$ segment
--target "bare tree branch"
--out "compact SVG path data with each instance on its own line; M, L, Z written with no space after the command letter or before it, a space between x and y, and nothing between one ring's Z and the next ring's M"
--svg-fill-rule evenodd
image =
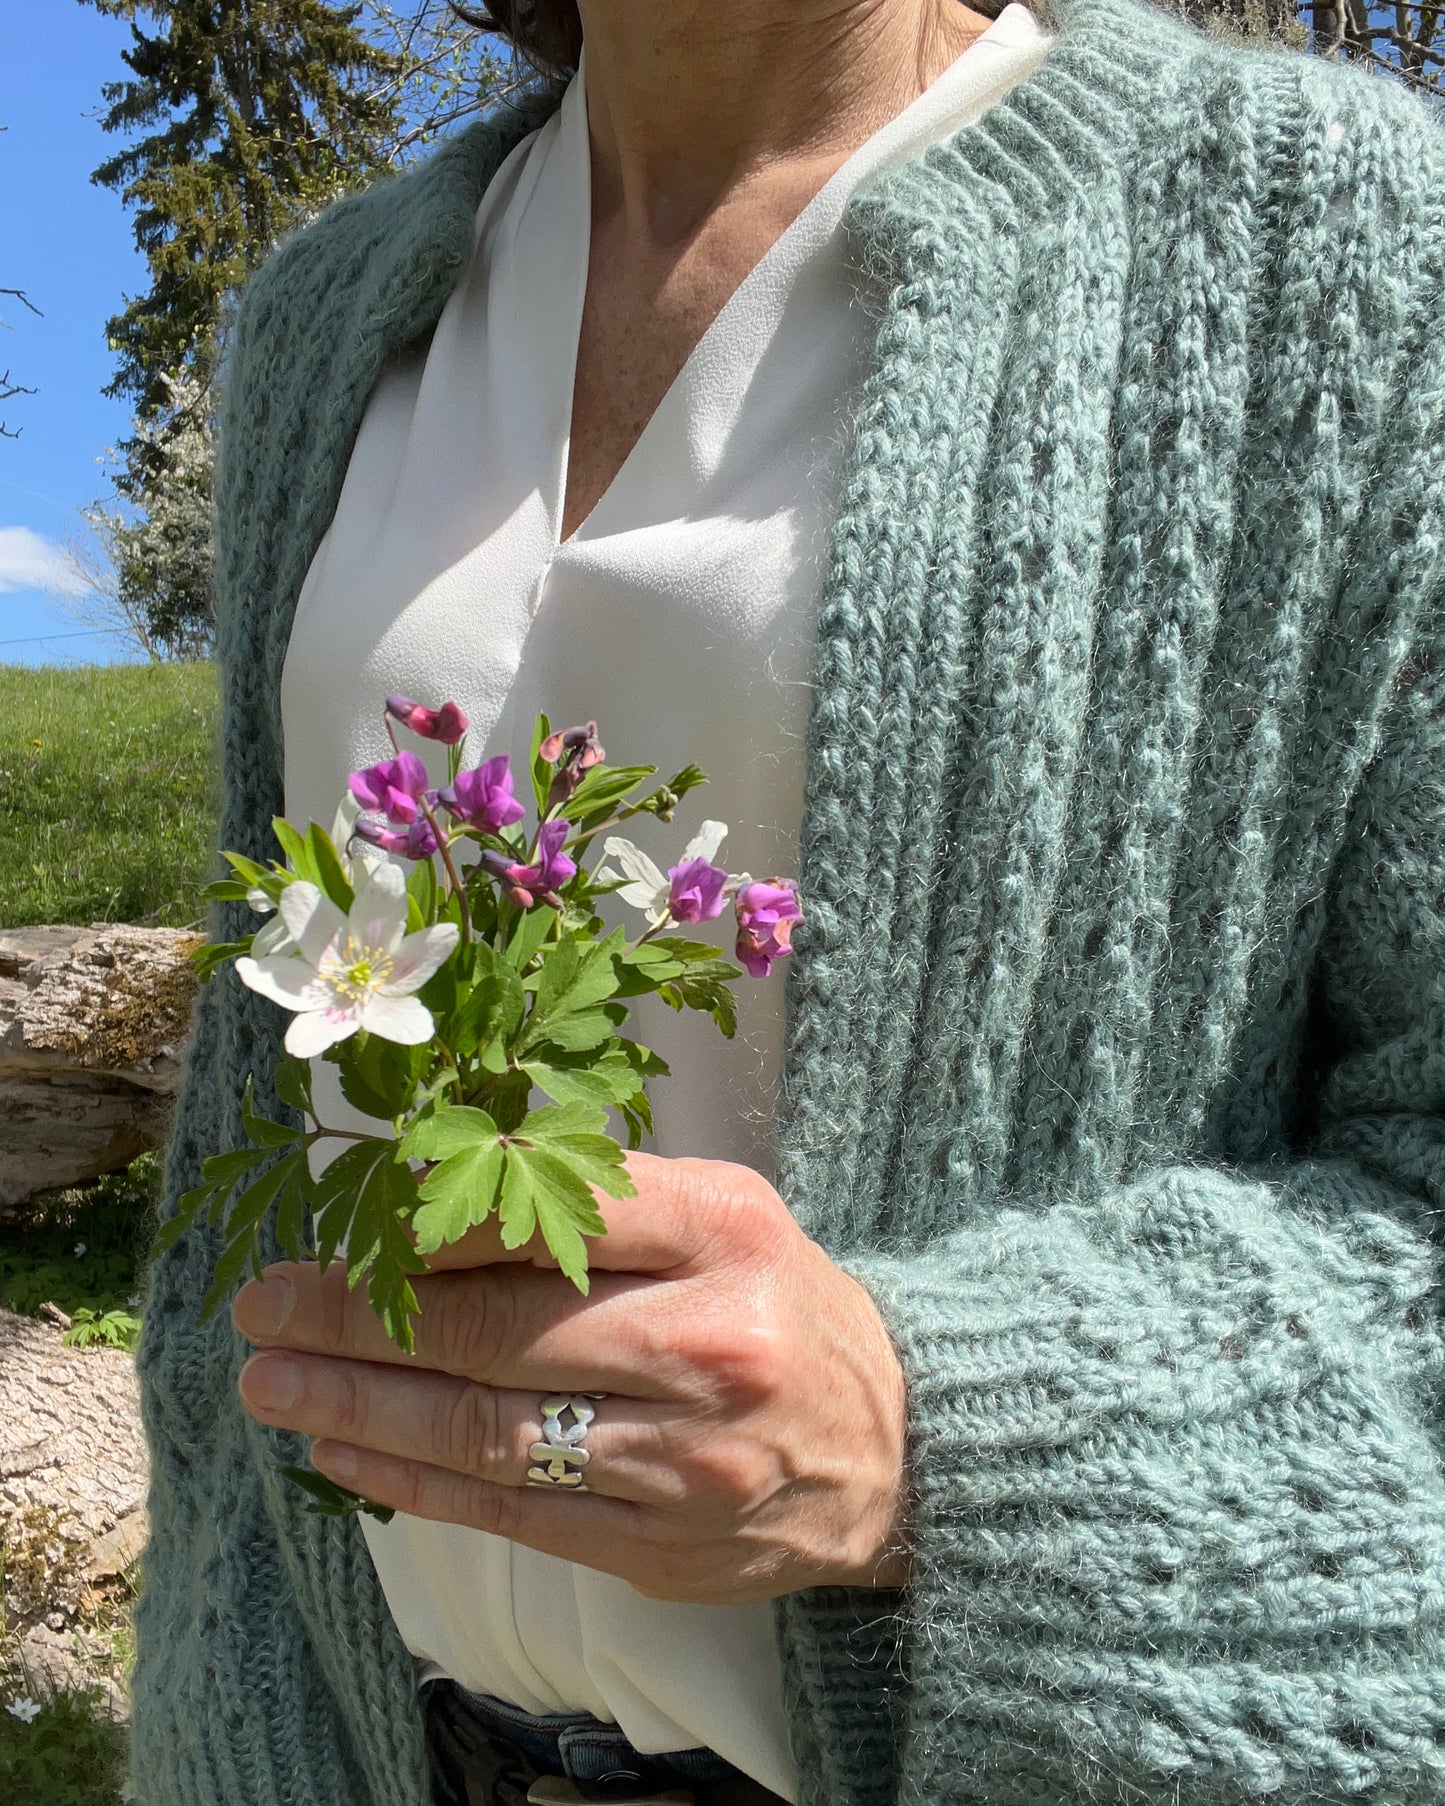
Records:
M9 296L19 300L23 305L38 317L44 317L42 311L30 301L25 291L15 288L0 288L0 296Z
M18 395L33 395L37 393L36 389L13 382L8 368L0 377L0 404ZM14 439L19 439L22 429L9 427L0 419L0 437Z
M35 395L37 390L12 381L8 367L0 378L0 403L21 395ZM0 288L0 297L8 296L18 300L31 312L38 317L44 316L21 288ZM0 438L19 439L22 428L11 428L0 418ZM8 330L8 323L0 321L0 325L6 325Z

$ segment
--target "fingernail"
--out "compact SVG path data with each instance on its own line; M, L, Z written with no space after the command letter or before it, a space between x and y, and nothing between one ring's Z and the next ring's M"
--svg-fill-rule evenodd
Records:
M247 1401L263 1410L274 1411L286 1410L296 1403L301 1391L301 1374L298 1365L286 1356L267 1355L253 1358L243 1370L242 1389Z
M294 1287L288 1278L276 1274L260 1282L250 1281L238 1295L233 1306L233 1317L239 1329L251 1340L272 1338L278 1335L290 1314L294 1301Z

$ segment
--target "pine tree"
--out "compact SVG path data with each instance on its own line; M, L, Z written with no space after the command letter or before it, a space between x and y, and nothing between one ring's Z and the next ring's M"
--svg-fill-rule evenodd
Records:
M117 610L125 619L145 624L149 644L174 657L206 651L211 627L209 505L211 387L229 300L279 237L341 193L385 169L398 128L400 60L356 29L361 7L314 0L81 0L131 24L132 43L122 56L133 78L105 85L103 127L127 140L94 174L93 181L117 190L133 214L135 238L148 266L150 287L107 324L119 366L106 394L132 398L133 434L119 446L113 481L120 509L97 503L85 515L112 555Z
M94 172L93 181L117 189L133 212L136 241L148 264L151 283L107 328L120 365L107 394L132 396L143 421L166 408L169 379L210 360L226 299L288 226L383 167L395 119L397 62L356 29L360 5L333 6L321 0L83 0L100 11L131 21L132 45L122 55L134 78L105 85L103 128L132 140Z

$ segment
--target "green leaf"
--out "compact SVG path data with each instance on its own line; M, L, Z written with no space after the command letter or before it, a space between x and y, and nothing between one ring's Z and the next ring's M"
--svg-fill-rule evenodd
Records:
M557 1107L547 1107L526 1116L509 1143L509 1155L520 1143L529 1148L544 1149L569 1162L583 1179L616 1198L634 1197L636 1188L624 1168L620 1145L605 1133L606 1111L593 1105L576 1104Z
M148 1259L153 1262L176 1244L214 1200L218 1187L212 1184L204 1184L181 1195L177 1202L175 1213L160 1228L150 1248Z
M653 814L663 821L671 822L678 803L690 790L710 781L697 765L690 764L636 805L641 810Z
M711 1015L727 1038L735 1035L737 1019L732 983L742 976L741 969L727 962L712 946L678 937L662 937L652 944L665 956L681 965L682 971L656 986L657 994L674 1009L693 1008ZM636 968L637 962L629 955L629 962Z
M546 905L539 904L532 909L519 911L511 930L505 952L505 958L517 973L524 972L557 925L556 912Z
M328 834L316 822L308 825L306 836L306 847L320 890L344 913L348 913L354 901L354 892Z
M379 1244L373 1254L368 1275L368 1299L392 1342L408 1354L415 1348L412 1320L419 1312L419 1304L408 1275L426 1271L426 1266L404 1231L401 1220L395 1213L381 1219L378 1226ZM405 1181L413 1179L409 1172L393 1167L394 1174L400 1170ZM349 1284L355 1284L355 1277L348 1273Z
M336 1046L334 1063L339 1067L341 1091L348 1102L364 1114L392 1122L409 1107L417 1081L417 1052L426 1063L431 1056L424 1044L419 1050L400 1046L374 1034L359 1034Z
M496 1122L485 1111L469 1106L451 1106L413 1124L401 1141L397 1158L439 1162L418 1189L423 1203L414 1219L418 1250L425 1255L458 1238L470 1227L485 1220L495 1205L502 1160L500 1137Z
M234 1198L226 1222L227 1247L217 1261L209 1288L202 1301L201 1316L203 1321L224 1301L249 1265L258 1279L262 1272L257 1245L261 1223L298 1162L304 1163L306 1157L303 1149L283 1158Z
M518 1069L508 1071L496 1081L486 1098L487 1109L503 1134L513 1133L526 1115L530 1104L531 1082L527 1075Z
M438 886L435 868L432 859L422 859L415 864L407 877L407 891L417 904L424 925L431 925L435 919L438 894Z
M484 1222L495 1208L503 1166L503 1148L495 1133L488 1145L475 1145L442 1161L420 1186L420 1195L424 1201L413 1219L417 1250L423 1256L460 1239L470 1227Z
M300 1260L305 1252L303 1245L310 1181L309 1163L304 1152L288 1176L278 1199L275 1237L282 1252L288 1260Z
M311 1093L311 1068L309 1062L287 1055L278 1062L273 1082L278 1099L315 1121L316 1116Z
M410 1319L419 1308L408 1275L424 1269L404 1232L403 1221L415 1207L417 1196L414 1175L395 1160L396 1144L389 1139L354 1144L324 1171L315 1188L316 1257L323 1271L328 1268L344 1236L347 1241L347 1284L354 1287L368 1267L368 1294L392 1341L408 1353L415 1347Z
M191 952L189 957L203 984L209 982L216 968L226 960L249 954L251 950L251 936L245 939L229 943L207 943Z
M281 1473L308 1494L311 1501L303 1505L303 1510L316 1515L343 1516L356 1512L364 1512L384 1523L390 1522L395 1515L394 1509L378 1505L342 1487L315 1471L292 1466L280 1468Z
M598 1047L612 1036L613 1028L612 1020L603 1009L595 1009L564 1016L552 1022L542 1030L541 1039L566 1052L580 1053Z
M207 1157L202 1161L202 1175L208 1184L214 1186L230 1185L268 1157L270 1150L265 1147L247 1147Z
M297 878L315 884L320 888L319 877L314 867L306 841L294 826L282 816L272 819L272 829L292 870Z
M576 835L587 838L589 828L610 818L625 799L647 778L656 774L656 766L612 767L602 764L586 773L565 806L565 813Z
M470 1106L448 1106L414 1122L399 1141L397 1158L409 1160L441 1161L496 1139L498 1132L495 1121L483 1110Z
M421 1110L445 1094L450 1094L458 1082L460 1076L455 1066L446 1066L432 1074L426 1086L414 1094L410 1108L414 1111Z
M653 1050L631 1040L621 1039L618 1043L620 1050L638 1076L639 1084L645 1078L670 1076L670 1068L667 1062Z
M550 736L552 731L549 719L545 713L539 713L535 724L529 760L529 768L539 819L545 814L553 773L553 767L541 758L539 750L542 742Z
M584 1016L615 993L618 983L614 960L626 943L626 932L619 927L603 941L584 946L572 938L563 939L548 951L542 965L535 1000L518 1050L526 1053L548 1038L573 1051L596 1045L604 1036L593 1038L590 1027L567 1038L563 1031L569 1017Z
M207 901L246 901L252 886L238 880L223 880L214 881L206 886L200 893L201 899Z
M630 1100L638 1088L639 1078L631 1064L621 1052L610 1052L593 1061L564 1063L549 1055L550 1050L545 1044L538 1056L522 1063L521 1069L558 1104L619 1105Z
M665 982L680 976L686 969L684 962L660 948L658 942L649 942L631 950L618 961L618 997L628 997L654 992Z
M234 852L224 851L222 856L249 888L259 886L273 896L278 895L284 884L280 875L271 869Z
M303 1132L254 1114L253 1079L248 1074L242 1105L242 1117L243 1125L250 1140L257 1145L267 1147L292 1146L300 1137Z
M586 1249L583 1236L605 1234L605 1225L584 1177L570 1160L542 1146L523 1147L514 1141L508 1145L500 1202L503 1245L510 1249L524 1246L538 1229L563 1272L585 1296L589 1289ZM619 1159L622 1151L612 1142Z
M474 981L470 992L461 1002L445 1028L447 1044L458 1056L467 1057L496 1040L509 1042L520 1025L526 1006L526 997L516 972L508 960L498 961L491 948L478 944L473 965Z
M395 1142L379 1138L351 1144L315 1181L313 1209L317 1240L317 1258L324 1272L344 1237L351 1247L351 1232L369 1187L377 1183L377 1168L394 1164Z

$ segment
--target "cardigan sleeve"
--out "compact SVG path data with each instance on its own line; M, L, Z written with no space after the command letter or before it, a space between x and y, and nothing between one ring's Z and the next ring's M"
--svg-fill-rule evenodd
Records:
M906 1680L905 1800L1225 1803L1266 1792L1278 1806L1359 1798L1408 1802L1445 1797L1445 1494L1441 1457L1442 1311L1432 1226L1445 1206L1445 660L1438 640L1404 666L1328 884L1304 1064L1319 1073L1310 1141L1268 1168L1169 1163L1048 1213L1015 1208L908 1255L868 1254L839 1262L870 1291L897 1347L908 1380L912 1577L901 1601Z

